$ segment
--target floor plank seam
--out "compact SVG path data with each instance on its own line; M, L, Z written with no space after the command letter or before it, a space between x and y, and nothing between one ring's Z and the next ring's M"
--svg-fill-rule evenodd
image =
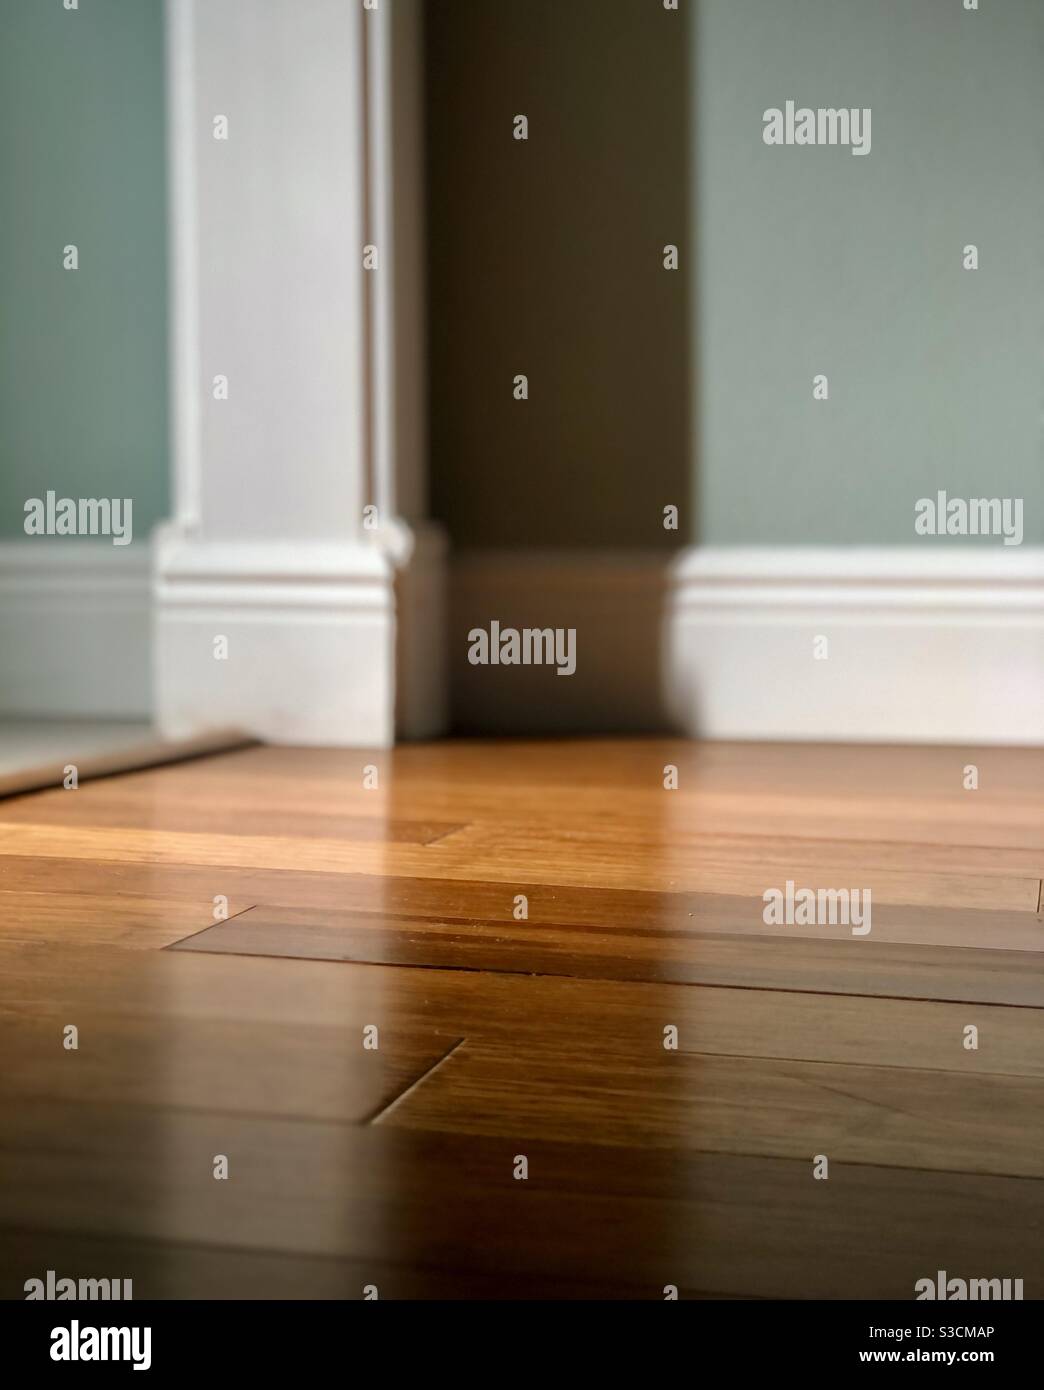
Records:
M1044 1084L1044 1072L1020 1072L984 1070L970 1071L955 1067L921 1066L904 1063L867 1062L830 1058L762 1053L738 1053L703 1049L679 1048L675 1055L679 1057L695 1057L782 1064L793 1063L810 1066L841 1067L854 1070L895 1072L902 1074L910 1071L935 1075L959 1076L966 1080L975 1077L1010 1077L1023 1082ZM475 1034L475 1041L483 1042L483 1035ZM577 1058L579 1054L574 1052L572 1057Z
M259 904L252 904L217 922L212 921L205 926L159 948L162 952L183 947L185 943L211 930L217 926L222 926L229 922L235 921L257 908Z
M232 958L321 962L332 964L349 964L377 969L422 970L450 974L459 973L502 978L517 977L578 981L584 983L621 983L660 988L666 986L691 989L708 988L758 991L768 993L801 994L832 998L896 999L914 1003L937 1003L1033 1010L1044 1009L1044 1000L1034 1004L961 997L874 993L849 989L839 990L802 988L792 985L770 985L711 980L645 979L619 975L587 975L543 970L509 969L494 970L488 967L464 965L443 965L406 961L371 961L341 956L299 956L282 953L233 950L200 950L174 942L163 950L177 949ZM951 947L938 950L976 950L981 948Z
M461 823L443 831L432 838L423 841L421 847L426 848L441 844L447 840L471 828L471 823Z
M403 1139L481 1140L490 1145L524 1143L533 1149L582 1149L605 1156L620 1153L675 1162L699 1164L710 1160L739 1159L773 1165L795 1165L807 1171L807 1156L750 1149L685 1147L606 1142L602 1139L578 1139L547 1138L511 1130L500 1134L423 1125L395 1127L391 1132ZM1044 1185L1044 1175L995 1168L927 1167L911 1162L895 1163L861 1158L835 1160L838 1171L906 1173L929 1179L948 1178L1040 1184ZM348 1121L255 1112L246 1113L190 1107L120 1104L120 1109L149 1110L171 1117L182 1115L213 1115L234 1121L263 1119L279 1124L316 1126L325 1129L366 1129L417 1087L444 1059L439 1061L370 1120ZM649 1192L620 1189L612 1193L613 1201L701 1203L698 1191L684 1198L670 1196L650 1198ZM578 1191L574 1187L552 1182L544 1191L568 1194ZM55 1227L53 1233L65 1235L87 1234L74 1227ZM0 1141L0 1153L25 1153ZM138 1240L136 1235L115 1233L112 1239ZM467 1040L459 1039L447 1056ZM0 1232L10 1228L0 1219Z
M770 1164L793 1164L807 1170L808 1159L801 1155L767 1152L756 1149L694 1148L609 1143L602 1140L581 1140L583 1149L604 1155L618 1152L669 1157L673 1160L719 1160L723 1158L760 1161ZM910 1162L892 1163L862 1159L837 1159L837 1170L872 1170L887 1173L908 1173L931 1179L943 1177L967 1179L1044 1184L1044 1175L1007 1170L958 1167L927 1167ZM477 1137L492 1142L528 1144L531 1150L538 1145L553 1147L575 1147L579 1141L556 1138L547 1139L513 1131L491 1135L483 1131L469 1131L466 1137L473 1139ZM399 1128L398 1133L417 1135L465 1137L460 1130L425 1127L419 1125ZM644 1202L650 1200L647 1193L619 1190L612 1194L614 1200ZM664 1198L670 1201L690 1201L698 1205L699 1195L695 1194L690 1198ZM574 1188L556 1187L554 1191L573 1192Z
M370 1115L358 1123L365 1125L374 1125L383 1116L389 1114L420 1086L437 1072L440 1067L452 1057L455 1052L467 1042L467 1038L456 1038L440 1057L436 1057L435 1061L403 1090L396 1096L379 1107Z

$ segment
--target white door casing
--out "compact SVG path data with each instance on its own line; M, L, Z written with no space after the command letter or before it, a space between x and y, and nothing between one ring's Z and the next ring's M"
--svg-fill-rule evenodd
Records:
M437 732L443 713L437 644L429 640L438 619L442 548L437 531L421 519L424 436L419 99L404 83L420 83L420 11L417 0L382 0L376 10L342 0L167 0L174 516L154 541L156 717L164 734L181 737L220 725L288 744L386 746L395 738L397 702L403 733ZM409 636L420 630L436 649L418 660ZM415 187L413 208L396 189ZM414 512L400 513L400 492ZM400 264L405 292L395 289Z

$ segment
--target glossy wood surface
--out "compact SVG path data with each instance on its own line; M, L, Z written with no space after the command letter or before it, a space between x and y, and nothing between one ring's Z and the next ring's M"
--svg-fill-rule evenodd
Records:
M1044 1294L1044 919L1044 753L1020 750L740 746L636 741L447 743L382 753L260 748L0 801L0 1295L20 1297L24 1279L47 1272L135 1278L135 1297L361 1297L366 1284L393 1298L660 1298L669 1283L689 1297L912 1297L914 1280L937 1271L1025 1279L1027 1298ZM866 939L838 927L767 927L761 894L790 878L800 886L871 888L874 926ZM962 789L968 763L978 765L980 791ZM214 1180L214 1156L228 1157L229 1179ZM665 767L678 767L679 790L663 789ZM829 1158L829 1179L813 1178L815 1156ZM379 790L364 787L365 767L378 767ZM62 1046L67 1025L78 1028L78 1048Z

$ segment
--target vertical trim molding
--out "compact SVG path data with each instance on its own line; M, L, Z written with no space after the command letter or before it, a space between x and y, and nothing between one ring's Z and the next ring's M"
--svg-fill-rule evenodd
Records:
M415 402L417 385L398 372L395 329L411 306L396 304L395 163L398 142L421 139L398 126L393 45L419 41L420 10L412 0L386 0L374 11L342 1L227 0L220 6L167 0L175 516L158 534L155 549L155 680L157 719L164 735L183 737L230 725L273 742L386 747L400 728L436 732L440 724L439 661L417 656L437 618L442 547L420 516L399 516L397 416ZM228 399L211 398L209 382L218 374L228 377ZM211 120L228 116L228 141L212 141ZM379 268L363 269L363 246L378 246ZM380 527L364 527L364 506L379 506Z
M166 137L169 228L168 312L169 316L171 450L175 513L186 532L197 529L200 515L200 403L198 235L196 141L189 137L196 127L194 59L195 0L168 0L165 9L165 53L168 112Z

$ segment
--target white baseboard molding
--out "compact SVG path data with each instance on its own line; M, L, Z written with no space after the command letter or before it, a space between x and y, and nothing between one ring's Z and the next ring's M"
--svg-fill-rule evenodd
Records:
M889 549L691 548L672 558L634 554L471 554L453 561L450 655L456 722L462 727L489 733L672 729L707 738L999 744L1044 744L1044 550L932 546ZM552 667L469 666L467 632L495 620L504 626L577 628L577 671L560 678ZM827 638L827 659L815 659L818 637Z
M436 666L415 654L432 640L424 601L415 592L418 582L433 581L440 562L437 544L399 528L392 548L366 543L211 542L186 537L173 527L164 529L156 539L155 654L156 722L165 736L178 739L226 724L262 740L292 745L388 748L396 736L396 692L399 685L400 721L409 733L438 733L444 713ZM406 609L403 642L397 654L396 596Z
M447 636L440 616L444 547L437 528L420 527L395 564L371 546L248 547L161 539L155 591L157 716L167 737L194 736L226 723L261 738L300 743L385 747L394 736L435 737L445 722L443 663L449 660L457 725L490 733L675 729L702 737L1044 744L1044 552L1036 548L691 549L674 557L602 552L466 554L453 558ZM150 545L34 539L0 544L0 717L143 719L152 718ZM576 627L577 674L563 678L547 667L472 667L467 662L467 632L496 618L505 626ZM215 661L213 638L230 637L229 661ZM813 638L829 639L829 659L814 660Z
M262 740L295 745L385 747L394 737L394 615L391 566L376 547L360 544L209 541L184 537L172 526L156 537L155 640L156 722L165 738L189 737L226 724Z
M33 538L0 542L0 716L38 718L90 718L120 720L149 720L151 713L150 650L150 564L148 543L114 546L111 540Z

